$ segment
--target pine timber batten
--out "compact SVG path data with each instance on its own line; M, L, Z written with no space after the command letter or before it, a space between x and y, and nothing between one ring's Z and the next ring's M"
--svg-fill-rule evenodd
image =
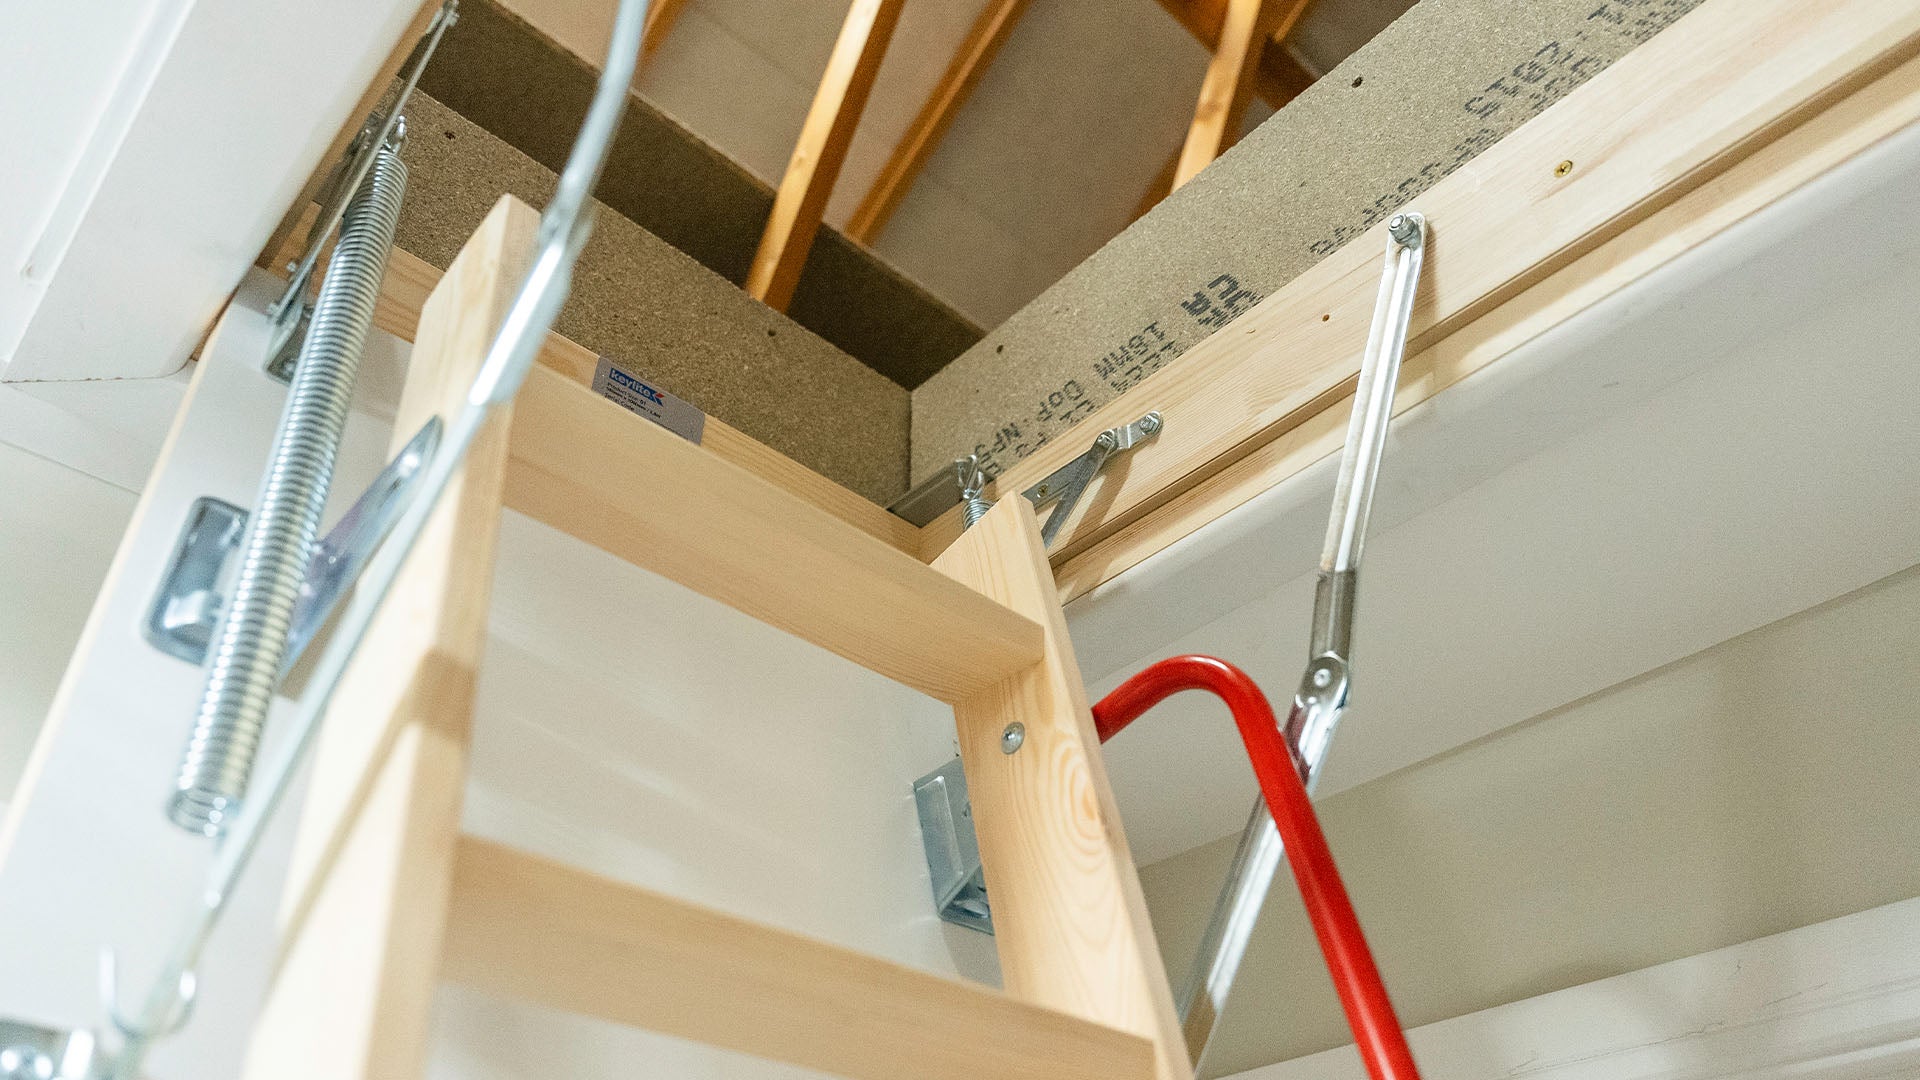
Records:
M420 1075L425 1066L431 1001L439 979L441 947L465 786L473 697L484 643L507 455L508 416L496 413L483 427L412 551L335 696L317 746L282 909L282 957L251 1040L245 1075L256 1080L333 1080ZM538 214L511 197L503 197L464 246L426 305L392 440L397 450L428 417L457 413L532 258Z
M1408 353L1419 353L1707 182L1832 102L1902 62L1920 48L1920 8L1904 0L1709 0L1416 199L1432 226L1427 267L1415 309ZM1354 377L1378 281L1384 223L1341 249L1075 427L1093 433L1158 408L1168 421L1158 438L1134 451L1089 494L1086 509L1060 534L1052 560L1064 564L1307 421L1346 394ZM1085 438L1057 438L1005 471L991 487L996 498L1023 490L1084 450ZM960 532L957 509L923 529L929 555L944 548ZM1569 175L1554 175L1562 160L1575 163Z
M1255 75L1255 92L1272 108L1279 109L1317 79L1317 73L1308 70L1291 52L1285 41L1287 34L1276 30L1261 51ZM1210 53L1217 49L1227 11L1227 0L1159 0L1161 7Z
M662 46L685 8L686 0L651 0L643 28L643 44L639 62L642 68L646 67Z
M944 978L598 876L472 837L459 841L446 939L444 978L500 997L515 998L857 1080L981 1080L1146 1080L1153 1075L1152 1046L1142 1038L1024 1002L979 984Z
M572 382L550 376L525 388L514 405L513 455L507 474L507 506L940 700L951 701L1034 663L1042 653L1040 625L829 515L811 503L650 423L636 423L631 414Z
M707 418L701 448L782 487L893 548L912 554L919 552L919 529L882 508L757 441L713 416ZM404 339L412 340L422 304L440 277L439 269L398 247L393 252L376 307L375 326ZM550 333L539 358L540 366L585 386L590 384L598 361L597 354L557 333ZM537 368L531 375L525 393L546 393L551 376Z
M1312 0L1230 0L1213 46L1214 53L1205 75L1192 122L1168 183L1169 192L1183 185L1238 140L1245 112L1254 92L1266 50L1279 48L1307 9Z
M1920 121L1920 58L1910 59L1695 190L1466 327L1405 361L1395 411L1410 408L1709 240L1893 134ZM1343 384L1343 397L1245 457L1182 492L1165 505L1099 540L1055 569L1063 602L1081 596L1317 461L1340 451L1351 401L1350 385Z
M954 704L956 725L984 871L990 886L1003 985L1010 996L1148 1038L1154 1042L1157 1080L1192 1080L1192 1069L1131 852L1123 830L1034 511L1024 498L1004 499L934 562L937 569L1040 623L1046 635L1043 660ZM1002 735L1012 721L1024 724L1024 738L1014 753L1003 752Z
M904 0L853 0L782 179L764 232L743 284L744 290L775 310L785 311L793 296L848 149L904 5Z

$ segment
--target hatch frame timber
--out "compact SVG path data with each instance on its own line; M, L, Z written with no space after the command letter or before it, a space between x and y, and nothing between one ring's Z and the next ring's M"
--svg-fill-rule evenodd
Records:
M921 549L919 529L852 491L758 441L717 417L707 416L700 445L712 454L779 486L889 546L916 556ZM392 251L376 304L374 326L409 343L414 341L423 306L444 272L397 245ZM557 332L550 332L529 381L546 379L548 371L590 388L599 357L592 351ZM291 238L267 262L269 271L284 277L289 256L298 252ZM301 235L318 210L311 203L296 220Z
M1433 223L1431 259L1416 307L1405 381L1454 381L1639 278L1739 218L1687 208L1700 218L1682 245L1639 236L1648 254L1615 264L1621 253L1604 247L1695 193L1725 194L1710 183L1861 93L1892 94L1879 83L1920 53L1920 10L1898 0L1709 0L1409 203ZM1312 460L1299 458L1351 393L1376 276L1383 221L1082 422L1093 431L1154 408L1168 416L1169 434L1103 481L1079 519L1068 523L1052 558L1068 600L1084 593L1223 515ZM1081 440L1058 437L998 475L988 494L1022 490L1072 456ZM923 557L935 556L961 533L957 509L925 527ZM1806 147L1807 167L1829 168L1852 153L1838 144ZM1401 409L1430 396L1430 391L1402 393ZM1523 296L1536 317L1516 318ZM1563 274L1579 265L1579 288Z

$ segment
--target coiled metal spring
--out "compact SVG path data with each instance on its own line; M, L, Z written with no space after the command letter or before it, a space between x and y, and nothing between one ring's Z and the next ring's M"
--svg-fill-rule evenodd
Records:
M986 482L985 474L977 454L972 454L955 460L954 465L956 483L960 489L961 503L963 507L963 528L970 528L979 521L994 504L981 494Z
M269 464L254 504L238 575L214 640L201 701L168 807L168 817L182 828L216 837L245 793L286 651L293 610L318 534L354 383L396 230L408 172L398 153L404 127L395 127L395 137L379 148L367 178L350 202L302 346Z

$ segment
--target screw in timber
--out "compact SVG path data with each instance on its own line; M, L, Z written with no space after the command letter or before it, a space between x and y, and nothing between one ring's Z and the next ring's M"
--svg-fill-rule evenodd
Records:
M1570 160L1563 160L1554 168L1554 175L1557 177L1564 177L1570 174L1574 168L1574 162Z
M1017 721L1007 725L1002 734L1000 741L1003 754L1013 754L1024 744L1024 725Z

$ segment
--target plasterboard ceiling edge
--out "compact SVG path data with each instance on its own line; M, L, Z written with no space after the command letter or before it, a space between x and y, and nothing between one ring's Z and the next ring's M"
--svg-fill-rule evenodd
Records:
M1427 1076L1523 1077L1535 1080L1848 1080L1914 1075L1920 1068L1920 899L1909 900L1421 1027L1408 1034L1417 1061ZM1365 1074L1352 1048L1341 1048L1236 1074L1233 1080L1361 1080Z

